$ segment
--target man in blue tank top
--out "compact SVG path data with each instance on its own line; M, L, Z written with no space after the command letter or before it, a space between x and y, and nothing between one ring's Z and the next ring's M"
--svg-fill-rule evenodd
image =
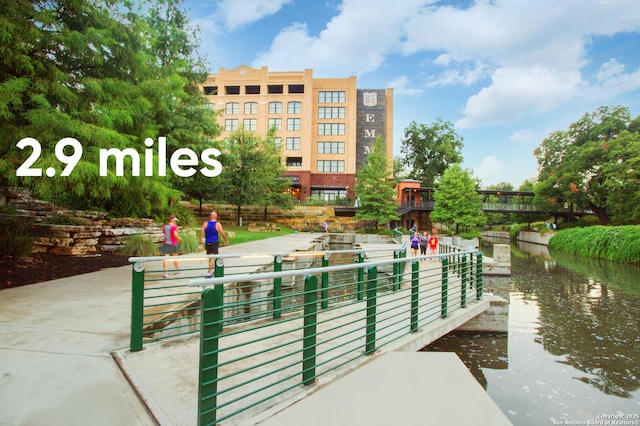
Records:
M221 236L225 242L225 246L229 244L227 236L223 229L222 225L217 220L217 212L211 211L209 221L204 222L201 228L200 238L203 242L205 246L207 255L218 254L219 252L219 237ZM211 278L214 266L214 258L210 256L208 268L207 278Z

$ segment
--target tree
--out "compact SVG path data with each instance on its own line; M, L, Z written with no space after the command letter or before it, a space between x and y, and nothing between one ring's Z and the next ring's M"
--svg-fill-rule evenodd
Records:
M486 213L485 215L488 223L491 225L496 224L504 224L509 223L510 219L510 213ZM497 194L488 196L486 202L491 203L506 204L511 201L510 197L503 194ZM488 186L487 190L498 191L513 191L513 187L512 184L506 182L502 182L495 185Z
M177 0L164 0L146 5L142 9L151 16L139 14L128 8L130 3L115 3L108 0L73 2L60 0L40 1L30 2L9 2L0 11L0 32L3 63L0 67L0 173L0 186L15 185L28 186L43 198L76 208L107 210L113 215L164 216L170 199L179 197L168 176L132 176L130 162L121 177L109 170L106 177L99 174L99 153L101 149L133 149L140 154L141 164L146 164L146 138L157 141L159 136L166 136L170 153L181 145L198 144L216 135L215 113L203 107L203 98L198 91L198 82L206 73L198 60L190 57L196 45ZM18 150L15 144L24 137L36 138L42 150L35 166L45 171L49 166L56 170L56 177L16 176L16 172L31 152ZM55 153L56 143L67 136L79 141L83 150L80 160L68 176L60 176L62 165ZM154 154L153 169L158 171L158 158ZM164 8L172 13L152 15ZM72 148L66 147L65 154L71 154ZM170 37L160 37L168 32Z
M385 147L383 139L378 136L375 141L364 165L359 169L356 178L355 189L359 202L359 206L354 217L358 220L371 220L376 222L376 230L379 224L384 224L399 218L397 211L397 204L394 198L395 194L393 181L389 180L390 166L387 158L385 154Z
M413 122L405 130L401 148L404 163L409 169L408 178L422 181L423 187L433 187L444 172L451 164L461 163L463 159L461 153L463 138L456 133L451 122L437 118L435 122L430 126Z
M274 195L282 186L284 181L281 177L285 170L281 162L279 148L275 146L270 138L262 139L253 133L239 129L228 138L221 160L224 167L217 183L216 191L218 195L225 198L227 202L236 206L237 210L237 224L240 224L242 206L249 205L266 205L278 198Z
M637 193L633 188L638 179L640 171L637 167L637 152L639 133L628 129L636 129L631 120L629 108L618 106L616 107L600 107L595 112L586 114L578 121L570 125L568 131L556 131L546 138L534 152L539 165L538 188L538 195L552 201L558 206L570 204L580 208L593 210L601 224L608 224L610 221L609 212L616 212L618 223L634 223L640 215L637 211L638 205L634 200Z
M459 164L454 164L445 171L439 185L434 194L435 206L431 214L431 221L441 223L451 226L455 225L456 233L458 233L460 225L472 227L481 225L485 223L485 217L481 207L481 197L477 192L474 180L469 172L462 169Z

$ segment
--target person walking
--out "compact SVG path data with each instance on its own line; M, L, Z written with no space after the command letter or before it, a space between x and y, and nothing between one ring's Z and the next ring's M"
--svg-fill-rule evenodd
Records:
M420 254L422 255L426 255L426 252L428 244L429 237L426 231L424 231L422 236L420 238L420 244L419 242L420 248Z
M165 256L174 256L178 255L178 245L182 240L178 233L178 228L177 224L178 220L175 215L170 215L168 218L167 224L163 225L163 244L160 249L160 253ZM163 278L168 278L168 274L167 270L168 266L168 260L163 260L163 267L164 271ZM178 274L178 261L174 259L175 274Z
M218 217L217 212L213 211L210 214L209 220L203 223L201 228L200 237L201 241L204 243L207 255L219 254L219 246L220 238L221 236L227 246L229 243L228 238L221 224L217 220ZM206 278L211 278L212 276L214 265L214 258L210 256Z
M411 238L410 239L410 244L412 252L412 254L414 257L418 255L418 251L420 240L420 236L418 232L415 232Z
M435 254L437 253L438 239L435 233L431 235L428 240L429 250L430 248L430 254Z

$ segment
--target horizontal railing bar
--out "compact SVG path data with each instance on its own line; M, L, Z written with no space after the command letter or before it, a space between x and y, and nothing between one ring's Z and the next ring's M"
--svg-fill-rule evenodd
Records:
M304 251L293 251L277 252L246 254L235 254L199 255L201 256L185 255L171 256L170 261L179 260L195 260L222 259L242 258L245 259L260 257L265 257L271 260L276 256L286 256L301 257L306 256L310 257L315 256L321 256L325 254L343 254L354 253L352 254L379 252L386 252L396 250L400 250L400 248L388 247L390 248L373 248L365 250L361 248L357 249L341 250ZM141 257L128 257L129 263L160 261L168 260L166 256L145 256Z
M276 272L271 272L248 274L242 274L226 277L216 277L208 279L198 279L187 281L186 286L194 286L209 287L218 284L226 284L232 282L270 279L306 275L313 275L324 272L330 272L377 266L388 265L395 263L403 263L409 261L406 257L405 258L391 259L377 261L368 261L364 263L356 263L323 267L309 268ZM461 254L474 253L478 251L464 251L453 253L430 255L412 258L414 259L427 258L425 259L448 257ZM411 272L406 272L402 275L409 275Z

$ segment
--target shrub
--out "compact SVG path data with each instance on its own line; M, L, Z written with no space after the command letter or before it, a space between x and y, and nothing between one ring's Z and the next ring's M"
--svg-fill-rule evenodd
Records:
M67 215L61 214L57 214L46 218L43 221L43 223L55 225L68 225L79 226L86 225L86 222L82 219L78 217Z
M632 226L596 226L566 229L558 232L550 239L549 249L575 254L581 256L640 264L640 225Z
M32 236L33 222L30 218L23 218L22 217L8 217L0 218L0 235L3 235L0 239L0 260L11 259L16 260L23 256L29 255L34 247Z
M179 243L178 250L180 254L189 253L193 253L198 252L198 248L199 242L197 237L193 231L183 231L178 234L182 238L182 242Z
M143 234L135 234L127 237L125 244L121 246L118 252L121 254L128 256L138 256L142 257L151 256L155 256L159 254L159 248L149 235Z

